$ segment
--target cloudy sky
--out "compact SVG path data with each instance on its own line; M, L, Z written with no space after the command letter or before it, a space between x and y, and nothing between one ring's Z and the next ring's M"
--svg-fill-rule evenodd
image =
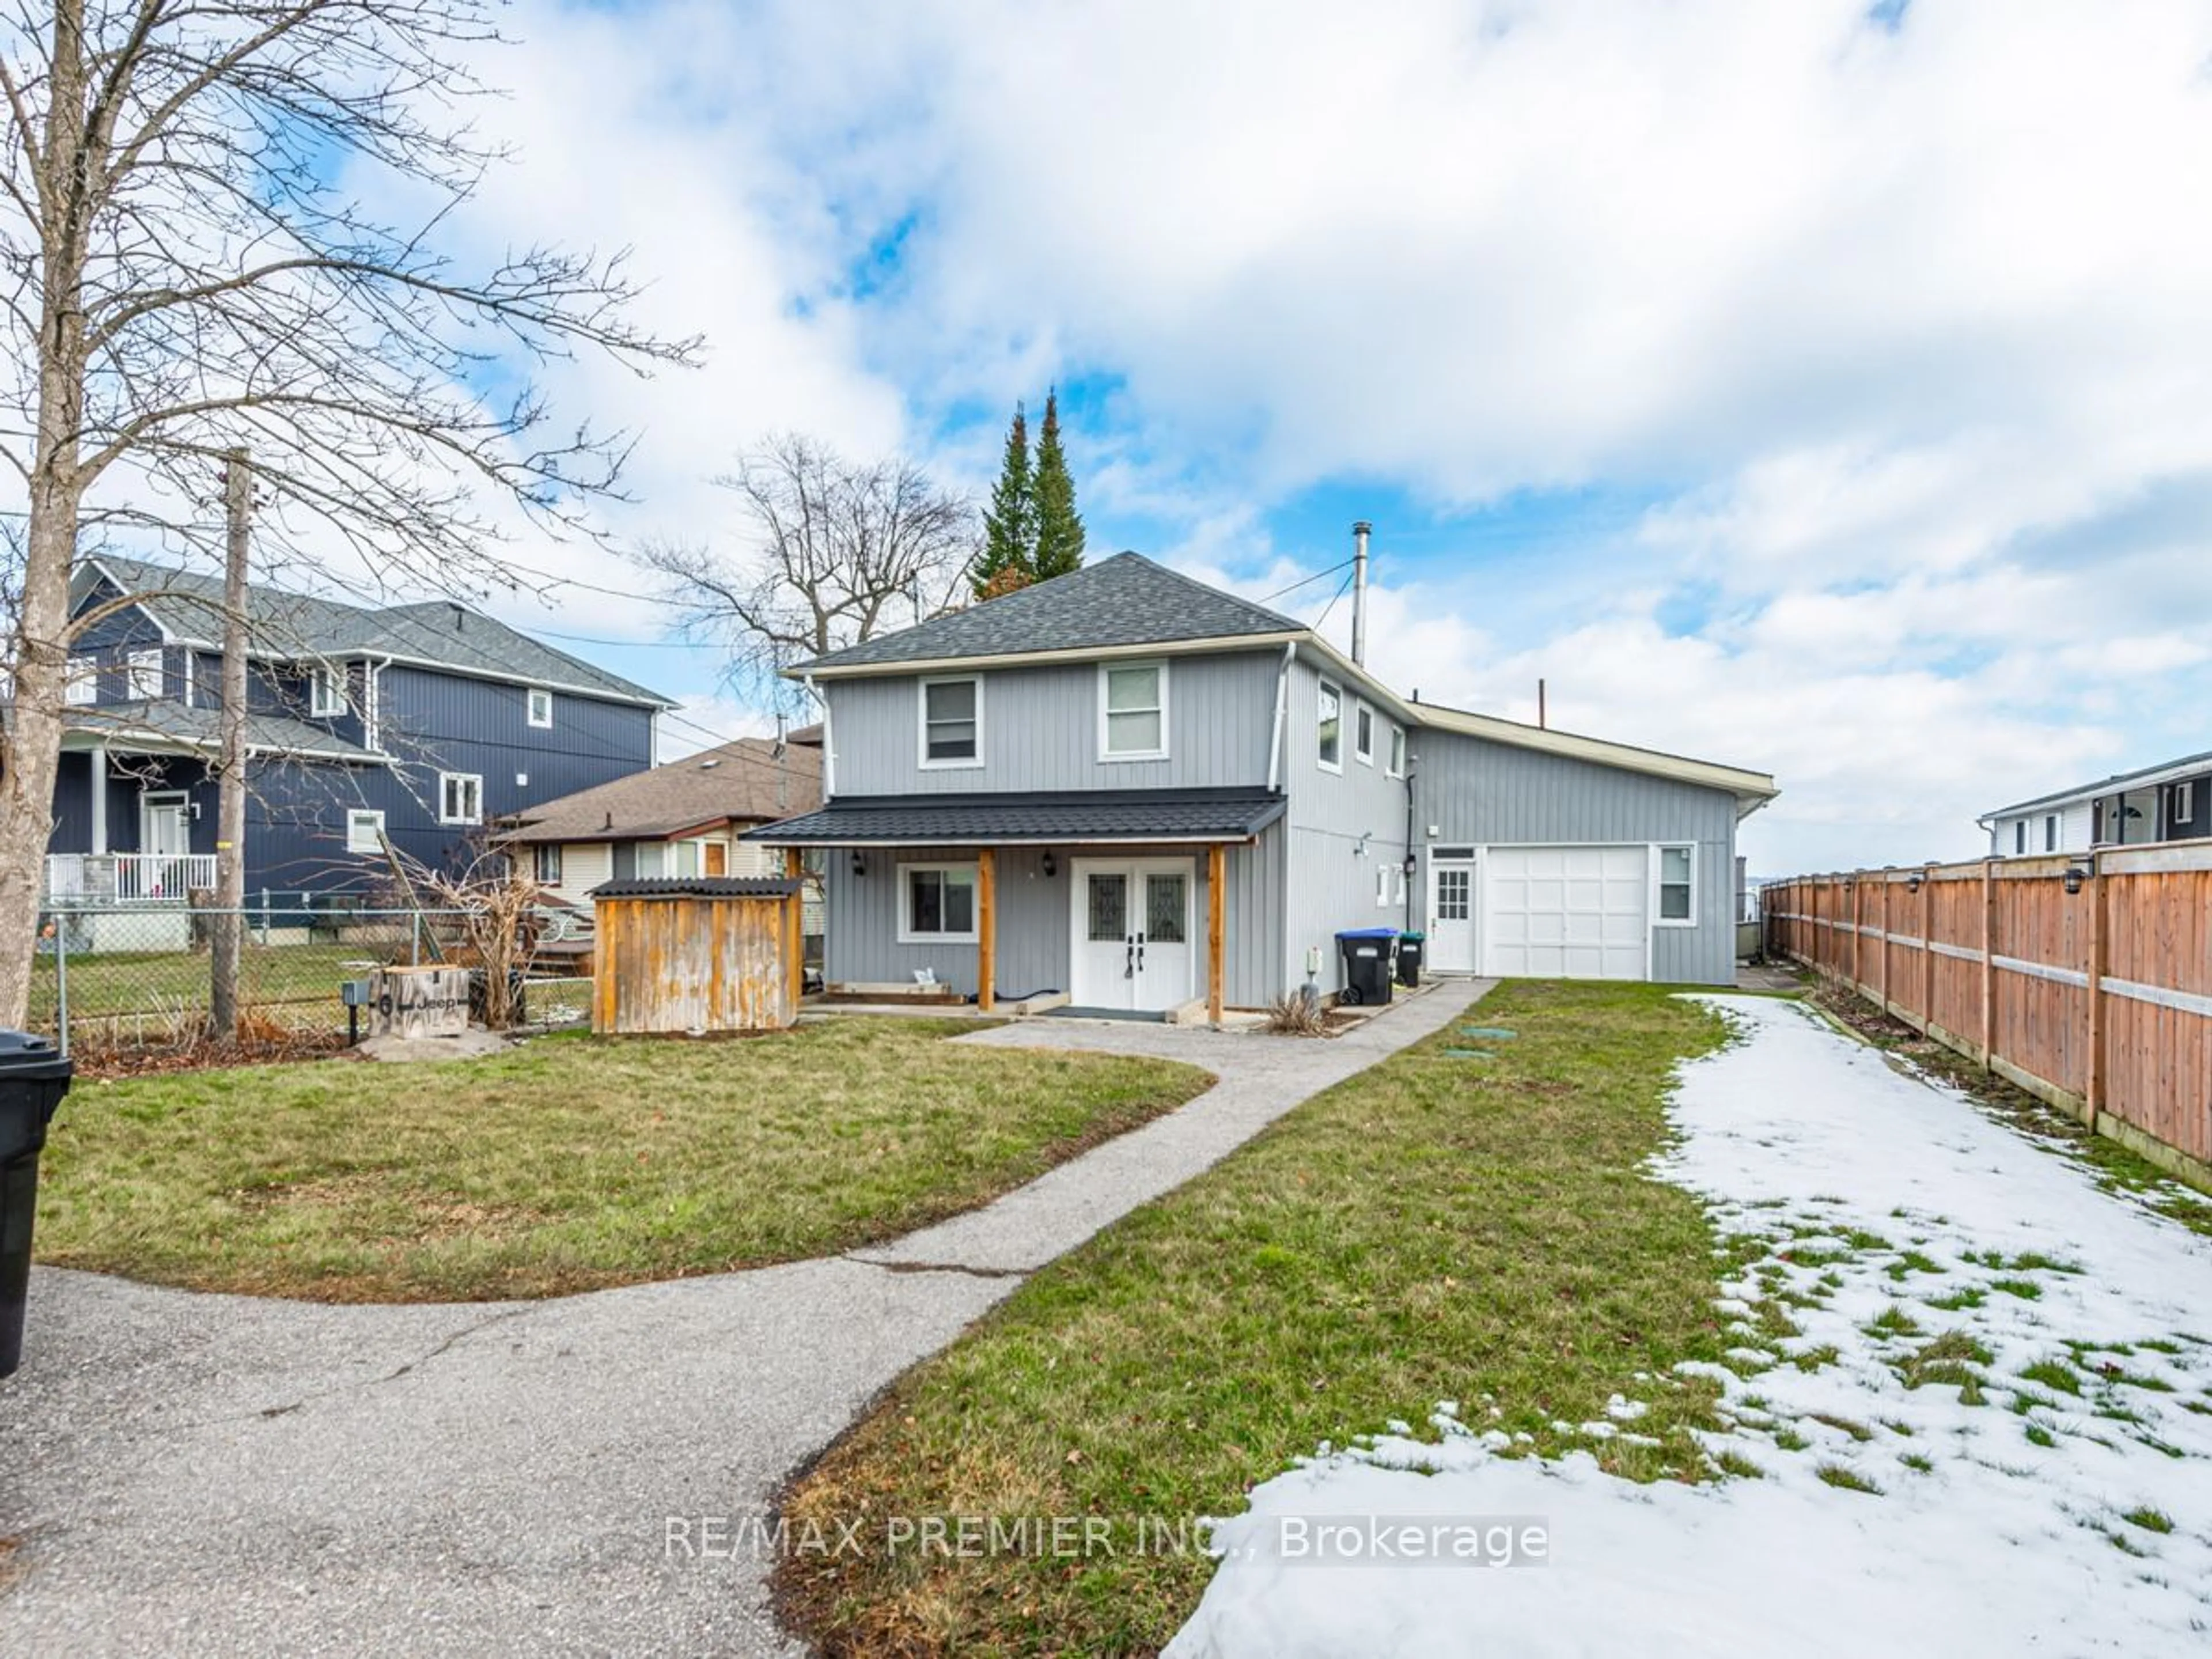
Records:
M2212 744L2212 5L1987 0L1310 4L1304 1L556 5L530 0L489 72L514 95L483 118L517 147L466 234L633 248L652 326L708 338L707 366L644 381L601 363L556 374L558 399L641 435L617 532L734 542L739 526L708 478L761 434L801 429L864 455L902 449L956 483L985 485L1012 404L1059 385L1093 555L1130 546L1259 597L1344 559L1353 518L1376 523L1375 663L1425 698L1528 719L1540 675L1558 726L1773 771L1786 792L1745 834L1755 871L1973 854L1979 811ZM713 658L659 642L662 621L600 555L526 544L519 557L580 581L559 608L508 614L692 703L690 738L758 719L719 701ZM1278 601L1310 621L1335 594L1334 576Z

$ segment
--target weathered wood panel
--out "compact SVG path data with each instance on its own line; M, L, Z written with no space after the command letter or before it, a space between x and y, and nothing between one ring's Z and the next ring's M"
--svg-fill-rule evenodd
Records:
M781 1029L791 1024L796 1011L790 955L794 945L793 899L767 896L606 897L598 901L594 1030L602 1034L711 1032Z
M1761 896L1768 947L1881 1002L1906 1021L2201 1183L2212 1179L2212 845L2187 842L1954 866L1802 877L1765 887Z

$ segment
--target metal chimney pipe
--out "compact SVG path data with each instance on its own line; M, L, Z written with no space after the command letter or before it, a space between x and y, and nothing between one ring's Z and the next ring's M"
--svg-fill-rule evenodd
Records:
M1368 545L1372 526L1369 521L1359 520L1352 526L1355 550L1353 562L1353 600L1351 656L1355 664L1364 666L1366 649L1368 569L1369 556Z

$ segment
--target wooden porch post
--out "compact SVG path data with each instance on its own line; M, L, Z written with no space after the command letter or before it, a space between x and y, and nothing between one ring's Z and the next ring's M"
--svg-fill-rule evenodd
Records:
M803 910L805 898L803 887L787 900L784 923L784 949L789 1015L795 1018L804 994L804 939ZM803 851L796 846L785 848L784 862L786 878L804 883Z
M995 849L985 847L977 854L977 923L979 948L978 963L979 979L978 1007L984 1013L994 1012L996 957Z
M1207 851L1208 908L1208 1021L1218 1026L1224 1016L1225 934L1225 847L1220 843L1212 843Z

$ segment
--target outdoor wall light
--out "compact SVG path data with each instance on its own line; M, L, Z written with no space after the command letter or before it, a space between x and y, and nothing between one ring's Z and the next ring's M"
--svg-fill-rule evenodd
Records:
M1908 877L1905 885L1909 893L1918 894L1923 884L1923 876L1918 872L1915 872Z
M1048 879L1054 878L1058 872L1056 860L1054 854L1050 849L1046 849L1042 858L1042 872Z
M850 867L852 874L857 878L865 877L866 869L864 854L857 849L853 853Z
M2090 872L2087 866L2080 864L2069 864L2063 874L2063 880L2065 892L2069 895L2076 895L2080 893Z
M1410 877L1416 873L1418 867L1417 855L1409 851L1403 860L1403 868L1406 874Z

